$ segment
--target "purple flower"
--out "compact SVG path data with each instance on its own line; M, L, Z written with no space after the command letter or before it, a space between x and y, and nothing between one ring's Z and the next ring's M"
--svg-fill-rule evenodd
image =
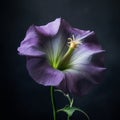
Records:
M103 50L102 49L98 41L94 32L89 30L85 31L86 30L80 30L76 28L71 27L64 19L59 18L54 21L47 24L48 25L38 26L32 25L28 30L24 39L21 43L20 47L18 49L20 55L25 55L27 58L27 68L30 75L36 82L45 86L54 86L64 91L64 92L68 92L73 94L82 95L86 94L89 90L102 81L104 72L105 71L104 64L104 55L105 51Z

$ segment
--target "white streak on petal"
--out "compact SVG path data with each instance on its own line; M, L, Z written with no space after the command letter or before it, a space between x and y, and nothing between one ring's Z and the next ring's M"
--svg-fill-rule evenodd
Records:
M95 51L88 49L87 50L84 46L81 50L75 51L71 59L70 64L72 67L72 69L82 70L84 66L87 66L89 64L92 57L92 55L99 53L101 53L105 51L103 50L99 50L99 49Z
M46 52L49 59L53 66L53 63L56 64L59 62L61 61L59 60L61 60L63 55L65 54L67 46L66 43L67 45L67 40L60 32L58 35L53 38L51 39L53 40L49 40L49 41L46 46L47 46L45 49Z
M84 35L83 33L82 36L78 36L75 38L78 38L82 40L83 39L95 33L94 32L94 31L89 32L91 31L86 31Z

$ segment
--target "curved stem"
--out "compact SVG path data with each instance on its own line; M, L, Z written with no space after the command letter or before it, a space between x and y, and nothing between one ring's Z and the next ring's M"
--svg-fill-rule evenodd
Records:
M77 110L82 113L86 116L88 120L90 120L89 115L88 117L87 112L86 114L83 110L79 109Z
M51 95L51 99L53 112L53 116L54 120L57 120L56 109L55 99L54 92L54 87L51 86L50 91Z

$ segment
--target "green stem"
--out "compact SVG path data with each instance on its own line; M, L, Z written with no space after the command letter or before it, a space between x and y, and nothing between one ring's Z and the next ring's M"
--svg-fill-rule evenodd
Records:
M82 113L86 116L88 120L90 120L89 115L88 117L87 112L86 114L83 110L79 109L77 110Z
M55 100L54 91L54 87L51 86L50 91L51 95L51 99L53 112L53 116L54 120L57 120L56 109Z
M67 116L67 120L70 120L70 118L71 117Z

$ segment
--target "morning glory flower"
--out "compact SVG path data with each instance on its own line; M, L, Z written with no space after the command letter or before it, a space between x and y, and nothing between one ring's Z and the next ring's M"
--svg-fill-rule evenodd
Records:
M27 60L27 69L30 75L36 82L45 86L54 86L62 90L66 93L70 93L78 95L83 95L87 93L97 84L101 82L102 82L103 76L105 70L104 65L104 55L105 51L102 48L98 41L94 32L94 31L85 30L81 30L76 28L74 28L67 23L64 19L58 18L57 19L47 24L42 26L38 26L32 25L28 30L24 39L21 43L19 48L18 49L20 55L22 55L26 56Z

